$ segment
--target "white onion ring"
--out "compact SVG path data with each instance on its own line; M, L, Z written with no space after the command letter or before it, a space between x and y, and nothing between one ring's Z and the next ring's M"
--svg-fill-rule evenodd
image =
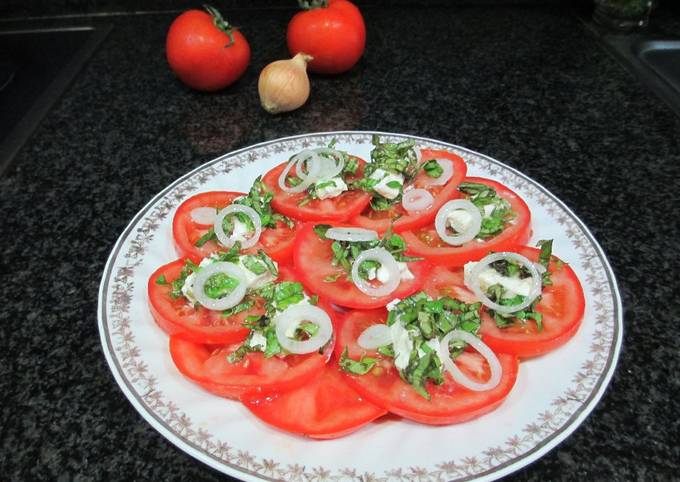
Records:
M464 281L466 286L471 289L480 301L489 308L497 312L505 314L513 313L521 310L532 304L536 297L540 295L542 286L542 278L533 262L521 255L511 252L499 252L488 255L478 262L466 276ZM529 293L525 300L520 304L508 306L501 305L490 300L479 284L479 276L483 270L494 262L502 259L510 259L526 267L530 272L532 279L532 285Z
M197 273L193 283L192 291L195 298L201 305L211 310L225 310L233 307L240 303L245 295L248 283L245 273L239 266L232 263L224 262L215 262L203 268ZM205 293L204 288L206 283L210 277L218 273L223 273L238 280L238 284L231 293L221 298L216 299L208 297Z
M474 239L480 231L482 220L481 214L476 206L471 202L462 198L446 202L439 210L435 219L435 228L440 238L449 245L461 245ZM455 210L463 210L469 213L472 217L472 221L469 228L461 233L454 235L447 234L447 223L448 215Z
M190 216L192 220L196 223L204 225L212 225L214 222L217 215L217 209L210 207L197 207L190 212Z
M357 344L362 348L371 350L386 345L391 344L392 340L390 327L385 324L376 324L370 326L360 334L357 340Z
M331 239L340 241L361 242L366 242L378 240L378 236L377 232L370 230L361 228L349 227L342 227L340 228L329 228L326 232L325 237Z
M403 193L402 202L404 209L410 212L421 211L430 208L434 201L434 199L431 193L425 189L414 188L416 189L409 189Z
M393 256L384 248L373 248L362 252L355 260L352 266L352 278L354 283L360 291L370 296L379 297L388 295L397 289L400 283L400 271L397 263ZM372 285L362 278L359 274L359 268L361 263L370 260L376 261L388 270L389 278L388 282L377 286Z
M423 184L433 186L437 186L446 184L450 180L453 175L454 171L453 167L453 163L450 159L442 158L434 159L438 165L442 168L442 173L439 177L433 178L428 175L424 179Z
M333 332L333 328L331 320L328 314L322 309L316 306L305 304L296 304L289 307L275 317L274 321L276 328L276 335L279 342L282 347L289 352L295 354L304 354L311 353L318 350L326 344L331 338ZM308 321L313 323L319 327L317 333L312 337L304 341L293 340L287 337L286 332L293 326L297 327L302 321Z
M241 248L246 249L255 245L258 241L262 231L262 227L261 220L257 212L253 209L247 206L237 204L233 204L224 208L218 213L214 223L214 231L220 243L225 247L230 248L234 245L236 240L232 236L228 236L224 231L223 225L223 221L227 215L234 214L238 212L244 213L252 220L255 230L252 236L251 236L241 243Z
M322 162L317 154L314 151L306 150L295 155L289 162L279 177L278 182L279 187L285 192L290 193L298 193L302 192L317 179L322 167ZM294 165L296 168L296 175L303 181L295 186L287 186L286 181L288 174ZM301 166L308 160L308 170L305 174Z
M494 389L499 383L502 376L502 367L495 353L480 339L468 332L461 330L451 330L441 341L438 354L441 361L446 369L457 383L470 390L477 391L484 391ZM449 352L449 343L452 339L461 340L465 342L477 350L487 361L490 367L491 375L488 381L481 383L472 380L465 375L455 364L451 359Z
M342 154L336 150L328 148L316 148L313 152L318 155L318 157L321 161L321 169L317 176L317 179L331 179L341 173L345 165L345 163ZM334 159L330 159L326 156L330 156Z

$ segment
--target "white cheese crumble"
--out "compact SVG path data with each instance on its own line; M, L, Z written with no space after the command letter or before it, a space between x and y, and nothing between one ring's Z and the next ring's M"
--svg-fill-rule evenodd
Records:
M262 334L256 331L251 331L251 336L248 345L252 348L257 349L259 348L264 351L266 348L267 342L266 337Z
M394 359L394 363L397 368L401 370L405 369L409 365L410 354L413 348L413 341L412 341L408 331L404 328L400 320L398 318L390 327L390 332L395 356Z
M243 271L246 277L248 284L247 288L252 289L259 288L270 282L275 280L276 276L270 271L268 269L259 275L249 270L243 263L243 259L242 255L239 259L238 265ZM278 268L278 264L272 260L273 264ZM265 267L264 263L260 263Z
M446 225L450 227L459 234L467 230L470 226L472 222L472 216L466 211L462 209L456 209L448 214L446 221ZM493 204L488 204L483 207L483 218L489 218L495 208Z
M511 298L517 295L528 296L531 292L533 278L529 277L522 279L518 277L510 277L504 276L490 266L481 271L478 279L480 288L485 292L491 285L500 284L505 290L505 298ZM477 263L475 262L467 262L464 267L465 279Z
M322 200L339 196L343 192L348 190L348 187L344 181L341 177L335 177L330 179L325 179L319 180L315 182L315 188L317 197ZM322 184L329 184L322 187L318 186Z
M378 269L372 268L368 271L367 276L368 280L377 280L384 284L388 282L391 279L389 271L383 264ZM403 262L397 262L399 270L400 276L400 280L409 280L414 279L414 276L409 269L407 263Z
M401 189L388 186L389 183L395 181L403 187L404 181L404 177L401 175L386 171L382 169L376 169L368 178L380 181L373 188L375 192L376 192L385 198L391 200L400 195Z

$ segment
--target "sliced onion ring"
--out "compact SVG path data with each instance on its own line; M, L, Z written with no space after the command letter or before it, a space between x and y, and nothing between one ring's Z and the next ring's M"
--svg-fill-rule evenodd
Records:
M502 376L502 367L495 353L480 339L468 332L461 330L453 330L444 336L440 343L438 355L443 365L457 383L470 390L477 391L484 391L494 389L499 383ZM488 381L481 383L472 380L460 370L450 358L449 349L449 342L452 340L462 340L474 348L487 360L490 369L491 375Z
M391 330L386 324L376 324L370 326L360 334L357 340L357 344L362 348L371 350L392 343Z
M284 192L291 193L298 193L302 192L317 179L322 167L322 162L317 154L314 151L306 150L295 155L289 162L279 177L278 182L279 186ZM287 177L293 166L296 166L296 175L303 181L295 186L286 186ZM306 160L308 169L305 173L302 167Z
M198 207L194 209L190 212L190 216L192 220L196 223L204 225L212 225L216 218L217 214L217 210L211 207L207 207Z
M321 169L318 175L317 179L331 179L341 173L345 165L344 156L339 151L329 148L317 148L313 150L318 156L321 161ZM331 160L328 156L332 158Z
M431 193L425 189L415 188L404 191L402 199L402 205L404 209L410 212L426 210L432 206L434 199Z
M433 178L426 176L426 181L425 179L424 184L434 186L444 185L450 180L454 173L453 164L450 159L442 158L434 159L437 163L442 169L442 173L439 177Z
M440 238L449 245L461 245L474 239L480 231L482 220L481 214L476 206L471 202L462 198L446 202L439 210L435 219L435 228ZM472 218L469 228L462 232L455 235L449 235L447 232L447 221L449 214L456 210L463 210L469 213Z
M330 239L342 241L359 242L365 242L377 240L378 236L377 232L370 230L361 228L349 227L343 227L339 228L329 228L326 232L325 236Z
M202 268L196 275L193 284L192 290L195 298L201 305L211 310L225 310L233 307L240 303L246 292L248 282L245 274L239 266L232 263L224 262L216 262ZM232 292L221 298L215 299L207 296L204 290L205 284L212 276L221 273L225 274L238 280L238 285L234 288Z
M241 248L246 249L255 245L258 241L262 231L262 227L261 220L257 212L253 209L247 206L237 204L233 204L224 208L218 213L214 223L214 231L220 243L227 248L231 248L234 244L236 240L233 236L229 236L224 232L223 221L227 215L234 214L238 212L244 213L252 220L255 230L251 236L241 243Z
M297 304L288 307L274 318L274 322L276 326L276 335L279 342L282 347L289 352L295 354L305 354L315 352L325 345L331 338L333 332L333 328L331 320L328 314L322 309L316 306L305 304ZM319 329L315 335L304 341L292 340L285 335L291 328L295 328L304 321L308 321L318 326Z
M373 248L362 252L355 260L352 266L352 278L354 283L360 291L370 296L379 297L388 295L397 289L400 283L400 271L397 263L393 256L384 248ZM372 285L362 278L359 274L359 268L361 263L369 260L376 261L380 263L382 267L388 270L389 276L388 282L377 286Z
M542 282L542 278L533 262L521 255L511 252L499 252L488 255L478 262L469 273L465 277L465 285L472 290L477 297L484 305L493 310L505 314L517 312L531 305L536 298L541 292ZM523 302L516 305L507 306L496 303L489 299L482 289L479 282L479 276L483 270L494 262L502 259L509 259L526 267L530 272L532 279L532 285L529 294Z

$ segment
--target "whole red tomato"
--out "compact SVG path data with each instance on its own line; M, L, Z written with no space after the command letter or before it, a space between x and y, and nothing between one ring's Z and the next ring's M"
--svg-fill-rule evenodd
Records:
M289 23L287 33L287 43L291 55L303 52L315 57L308 65L308 69L313 72L325 74L335 74L344 72L352 68L363 54L365 45L366 31L362 15L357 7L347 0L320 0L318 1L304 1L305 5L314 4L313 8L296 14Z
M216 91L233 83L244 73L250 61L250 47L244 36L223 19L219 12L211 7L206 7L208 13L198 10L192 10L185 12L175 19L170 27L166 41L166 54L169 65L180 80L194 89L204 91Z

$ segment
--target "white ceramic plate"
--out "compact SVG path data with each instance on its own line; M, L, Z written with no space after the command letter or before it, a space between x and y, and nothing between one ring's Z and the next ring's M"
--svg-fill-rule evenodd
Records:
M622 309L615 279L602 250L582 222L564 204L533 180L493 159L457 146L425 138L383 133L377 133L392 140L414 139L419 147L447 148L465 158L470 174L499 180L521 195L532 210L533 240L554 238L555 253L574 268L584 287L587 301L584 322L574 338L558 350L521 364L517 383L506 401L496 410L476 420L452 426L434 427L398 420L371 424L340 440L314 441L277 431L256 419L240 403L222 399L205 391L184 378L176 371L168 351L168 337L155 324L147 306L146 283L154 269L176 258L171 236L171 221L176 207L190 195L209 190L247 191L255 177L304 148L327 145L334 137L339 147L368 160L373 132L333 132L301 135L263 143L221 156L187 174L156 195L133 219L118 240L110 256L100 285L98 318L101 340L106 358L121 389L141 415L166 438L187 453L218 470L244 480L360 480L365 481L492 480L512 472L536 460L567 437L583 421L601 397L615 369L622 337Z

